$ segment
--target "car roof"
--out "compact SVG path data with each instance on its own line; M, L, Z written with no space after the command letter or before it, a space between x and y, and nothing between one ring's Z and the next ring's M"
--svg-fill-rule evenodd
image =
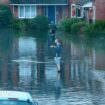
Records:
M10 90L2 91L4 90L0 91L0 100L11 99L16 99L25 101L28 100L32 101L30 94L28 92L16 91L8 91Z

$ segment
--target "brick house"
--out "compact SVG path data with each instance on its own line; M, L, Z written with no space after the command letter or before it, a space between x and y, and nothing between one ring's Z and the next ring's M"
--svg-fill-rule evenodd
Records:
M84 10L83 5L89 2L91 1L89 0L69 0L69 1L71 4L71 17L83 18L83 14L84 16L83 11L84 11L83 8Z
M48 17L49 21L49 22L54 21L56 24L61 18L65 17L68 17L69 15L69 7L68 0L10 0L10 4L12 12L13 12L14 16L22 19L23 18L32 18L38 15L44 15Z
M49 22L54 21L56 24L61 18L68 17L74 18L72 17L81 18L86 18L84 19L89 20L89 18L91 18L95 21L97 19L105 19L105 12L104 14L105 8L105 0L0 0L0 4L1 3L9 4L13 13L15 17L22 19L23 18L32 18L38 15L42 15L40 14L47 16L49 20Z
M93 0L93 4L95 7L95 15L96 19L100 20L101 19L105 19L105 0Z
M9 0L0 0L0 3L9 4Z
M90 17L91 18L92 18L93 21L103 19L105 19L105 0L69 0L69 1L71 5L71 17L84 18L85 17L88 21ZM75 12L73 12L74 10ZM73 14L75 13L75 15Z
M94 20L95 20L95 6L94 8L92 0L69 0L71 4L71 17L74 18L72 17L78 18L82 18L88 21L89 23L91 19L91 21Z

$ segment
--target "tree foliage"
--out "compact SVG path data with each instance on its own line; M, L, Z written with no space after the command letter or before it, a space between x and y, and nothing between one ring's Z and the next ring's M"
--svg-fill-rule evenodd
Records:
M12 13L10 9L7 5L0 4L0 28L2 28L10 26L10 25L12 21Z
M48 18L42 15L38 15L40 16L36 16L32 21L31 26L32 30L39 32L42 31L40 32L44 32L48 31Z

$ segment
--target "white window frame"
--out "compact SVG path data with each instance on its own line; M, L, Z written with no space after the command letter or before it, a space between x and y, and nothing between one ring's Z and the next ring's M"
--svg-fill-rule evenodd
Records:
M25 11L25 16L23 17L27 18L31 18L31 6L29 6L29 15L30 16L26 17L26 6L24 7Z
M83 8L82 6L77 5L76 8L77 9L81 8L82 10L81 9L80 13L81 11L80 16L81 17L77 16L78 12L77 14L78 11L76 11L76 16L78 18L83 18Z
M30 11L30 16L29 17L25 17L25 9L27 5L19 5L18 8L18 18L23 19L24 18L28 19L26 18L34 18L36 15L36 5L35 8L35 16L32 17L31 14L31 9L32 11L31 6L31 5L29 5ZM23 17L20 17L20 7L23 6L24 8L24 10ZM32 6L33 6L34 5L32 5Z
M71 4L71 18L76 18L76 15L75 16L72 16L72 7L74 6L75 7L75 12L76 12L76 4ZM76 14L76 13L75 13Z
M32 12L31 12L33 5L30 7L30 18L32 18L36 17L36 6L34 6L35 12L35 16L32 17Z
M18 17L20 18L24 18L25 16L25 10L24 5L22 5L18 7ZM24 10L23 8L24 14L23 12L23 17L20 17L20 7L23 6Z
M79 5L73 4L71 4L71 18L83 18L83 7ZM81 16L79 17L77 16L78 12L77 14L77 8L82 8L81 12ZM72 16L72 9L74 5L75 9L75 16Z
M94 5L93 7L93 19L94 23L96 19L96 9Z

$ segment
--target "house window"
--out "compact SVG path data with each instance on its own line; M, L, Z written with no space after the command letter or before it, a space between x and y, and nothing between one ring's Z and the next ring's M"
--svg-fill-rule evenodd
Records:
M31 10L30 12L30 6L25 6L25 18L30 18L30 14Z
M31 17L35 17L36 16L35 11L35 6L31 6Z
M71 7L71 17L74 18L82 18L84 16L82 14L83 10L81 6L74 4L72 4Z
M35 6L19 6L19 16L18 14L19 18L32 18L36 16L36 10Z
M76 6L76 17L78 18L82 18L82 7L80 6Z
M20 10L19 17L23 18L24 16L24 6L20 6Z
M77 5L73 4L71 6L71 17L74 18L76 17L76 6Z

